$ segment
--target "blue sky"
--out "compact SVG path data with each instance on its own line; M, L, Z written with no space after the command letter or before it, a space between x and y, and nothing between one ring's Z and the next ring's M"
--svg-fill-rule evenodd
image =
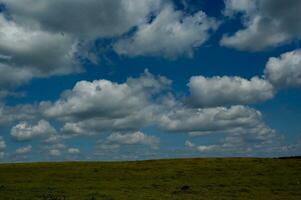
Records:
M47 1L43 0L36 4L31 0L0 0L0 162L44 161L57 160L126 160L180 157L235 156L274 156L299 155L301 148L301 127L299 122L301 118L301 53L300 46L301 30L300 15L297 8L301 8L300 1L260 0L169 1L153 0L98 1L94 0L82 2L78 0Z

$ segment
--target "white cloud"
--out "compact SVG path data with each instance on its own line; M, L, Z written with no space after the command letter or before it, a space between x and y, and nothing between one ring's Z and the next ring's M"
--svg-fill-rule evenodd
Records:
M2 136L0 136L0 159L3 159L5 155L4 150L5 152L6 146L6 144Z
M127 32L132 28L146 21L151 13L155 13L161 6L161 0L105 0L101 1L93 0L86 1L76 0L52 0L54 1L42 0L37 3L35 0L26 0L22 1L14 0L2 0L1 3L4 4L6 9L0 13L0 73L5 75L0 76L0 98L7 97L17 87L27 83L32 79L37 77L42 78L54 75L65 75L82 71L79 57L84 57L91 54L84 52L79 53L79 51L89 51L91 50L82 48L96 39L101 38L119 36Z
M56 34L51 33L29 27L23 27L15 23L12 19L8 19L0 13L0 61L0 92L4 92L8 93L17 86L24 84L36 77L46 77L54 75L60 75L78 72L81 70L75 58L76 46L76 40L58 33Z
M252 152L255 153L256 147L256 146L261 145L266 146L266 149L268 149L268 144L264 141L255 141L257 142L251 141L247 141L251 138L247 138L243 135L238 135L240 134L236 135L229 135L227 136L217 144L197 145L189 141L186 141L185 145L189 148L190 148L202 153L214 153L219 152L224 154L228 154L230 153L232 155L244 153L248 153Z
M73 89L65 92L60 99L53 104L48 102L40 103L45 107L44 112L45 116L57 118L66 123L62 128L62 132L74 134L92 134L101 132L114 130L118 131L123 130L137 130L149 123L154 117L159 108L152 102L155 100L154 96L160 96L161 92L169 88L171 81L161 76L157 77L146 71L139 78L130 78L124 83L116 83L106 80L97 80L92 82L84 81L78 82Z
M92 0L85 1L79 0L40 0L37 2L34 0L25 0L21 1L17 0L2 0L6 5L10 14L18 23L29 26L39 26L48 31L62 33L60 32L71 34L79 38L86 38L109 37L121 35L126 32L132 27L144 22L149 14L157 10L161 3L160 0Z
M254 77L249 80L238 77L227 77L229 76L207 78L202 76L195 76L190 78L190 80L188 84L191 95L190 100L193 105L199 107L213 107L220 106L237 105L255 103L260 101L264 101L270 99L274 97L274 89L272 85L267 81L259 78L258 77Z
M31 152L32 148L32 147L33 146L30 145L26 146L16 149L16 153L19 154L25 154Z
M234 15L238 12L245 12L249 14L256 11L256 2L253 0L224 0L225 4L224 15L227 16L232 16Z
M255 140L262 141L267 140L274 136L275 131L271 129L266 125L264 123L262 119L262 114L258 111L254 109L248 107L240 106L231 106L230 108L222 107L208 108L200 109L180 107L178 106L170 111L162 115L158 122L162 130L170 132L183 132L185 133L190 132L190 134L195 136L200 135L218 133L223 133L232 135L238 134L252 137Z
M195 48L199 47L210 37L210 32L216 30L218 26L218 23L215 19L207 17L205 13L201 11L198 12L193 15L186 15L181 11L175 11L171 5L164 7L152 22L143 24L139 26L137 31L131 37L122 39L117 42L114 47L119 54L133 56L149 55L154 56L162 56L170 58L173 58L184 55L192 55Z
M195 146L195 144L188 140L185 141L185 146L189 147L190 148L196 147Z
M282 54L280 57L274 57L270 58L266 65L265 74L266 78L273 84L277 87L281 88L288 87L300 87L301 85L301 51L300 49Z
M284 1L280 0L252 0L248 1L244 0L225 0L226 7L224 13L229 16L233 16L238 13L242 14L241 20L244 26L244 28L231 35L224 35L221 41L221 45L235 48L243 50L259 51L264 49L278 46L282 44L291 42L292 40L301 38L301 29L300 16L301 2L297 0Z
M3 138L3 137L0 136L0 152L3 152L6 148L6 144Z
M53 149L49 150L49 155L52 156L56 157L61 155L61 151L57 149Z
M9 58L10 59L2 59L1 62L17 70L28 70L28 72L35 76L45 76L57 74L66 74L80 70L74 59L74 54L76 50L76 41L66 35L50 33L37 29L33 29L29 27L23 27L15 23L14 21L6 19L1 13L0 15L0 24L1 28L0 33L0 54Z
M76 148L69 148L68 151L69 154L79 154L80 153L80 149Z
M22 141L31 140L37 138L49 136L56 133L56 132L55 128L50 125L49 122L48 122L44 120L40 120L36 125L31 125L26 122L21 122L13 127L12 127L11 131L11 135L14 139L18 141Z
M153 148L158 148L158 146L160 142L159 138L158 138L154 136L149 136L139 131L137 132L121 134L123 133L114 133L110 135L107 139L107 142L111 144L111 143L115 144L124 145L129 145L142 144L151 146Z
M35 120L40 118L39 112L40 112L38 108L36 106L32 105L25 105L7 106L0 103L0 127L4 126L8 126L18 121L30 121Z

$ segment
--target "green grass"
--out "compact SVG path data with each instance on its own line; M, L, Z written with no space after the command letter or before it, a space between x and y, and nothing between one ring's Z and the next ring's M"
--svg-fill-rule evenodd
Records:
M66 199L84 199L88 200L97 199L128 199L132 200L149 199L254 199L261 199L265 200L278 199L291 199L296 200L301 199L301 160L295 159L282 160L276 159L232 158L223 158L219 159L187 159L132 162L90 162L56 163L12 164L0 164L0 199L10 200L11 199L26 199L30 200L39 199L59 200Z

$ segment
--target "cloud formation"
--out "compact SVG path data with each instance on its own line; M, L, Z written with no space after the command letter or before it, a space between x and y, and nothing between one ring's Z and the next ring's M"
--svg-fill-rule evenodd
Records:
M21 122L13 127L12 127L11 131L11 135L15 140L20 141L26 141L31 140L37 138L46 137L56 133L56 132L55 128L51 126L49 122L42 119L37 124L33 125L29 124L26 122Z
M30 145L26 145L28 146L21 147L17 149L16 148L16 153L19 154L26 154L32 151L32 146Z
M301 50L299 49L298 49L293 51L284 53L285 54L280 55L280 57L275 57L269 58L269 59L266 65L265 71L265 75L268 80L274 85L277 87L281 88L292 87L300 87L301 85Z
M141 144L148 145L153 148L158 148L158 146L160 142L159 138L158 138L154 136L149 136L139 131L138 132L128 133L123 134L119 133L114 133L112 134L108 137L107 138L106 142L110 144L127 145L132 145Z
M45 157L52 156L56 158L73 158L83 156L80 149L72 147L70 140L76 136L82 138L90 137L90 142L99 147L100 152L130 150L141 146L147 150L159 148L160 138L143 133L150 128L163 133L184 133L191 137L185 145L200 152L212 152L235 151L247 152L257 148L263 148L274 139L277 132L265 124L261 112L247 105L272 99L280 88L301 87L301 54L299 49L269 59L263 76L248 79L237 76L220 76L206 77L201 75L191 77L187 86L190 92L176 90L182 87L178 83L172 88L172 81L165 77L152 74L147 70L138 77L130 77L121 82L103 79L91 81L80 81L72 88L63 92L59 98L51 94L52 100L39 102L33 97L24 98L20 102L36 102L32 104L17 105L19 100L10 101L8 96L21 97L27 92L18 92L17 87L27 89L24 85L33 79L84 72L87 59L96 59L100 56L103 42L111 55L112 47L117 54L130 57L141 56L155 56L173 59L184 56L192 56L194 52L208 41L213 32L217 30L220 24L219 20L209 16L195 5L186 5L182 8L171 1L153 0L38 0L0 0L0 127L14 140L7 140L8 144L0 136L0 157L7 157L6 146L16 150L15 154L24 154L33 150L31 145L12 148L18 142L36 140L44 145L33 145L45 153ZM243 28L232 35L225 34L219 44L242 50L258 51L288 43L300 39L301 33L299 16L301 4L296 0L283 1L279 0L225 0L226 6L223 13L227 20L237 17L241 19ZM225 138L214 144L204 144L198 145L191 141L193 137L216 134ZM90 68L84 77L92 78ZM78 77L68 77L68 81L77 81ZM95 77L106 77L105 73ZM186 74L195 73L194 69ZM120 76L113 76L119 81ZM3 104L7 100L9 105Z
M16 0L1 0L7 7L10 14L18 23L28 26L40 26L45 30L50 32L70 34L80 39L103 37L111 37L120 35L129 31L130 28L144 22L150 13L156 11L159 7L162 1L158 0L104 0L100 1L96 0L90 0L86 1L78 0L41 0L37 2L34 0L26 0L22 1Z
M237 134L242 135L248 135L259 140L265 140L269 138L274 135L274 130L270 129L262 120L262 114L258 111L254 109L248 107L240 106L232 106L228 108L226 107L202 108L204 109L197 108L193 108L177 107L161 116L160 121L160 126L164 131L173 132L182 132L186 133L189 132L193 135L203 135L215 133Z
M76 148L70 148L67 150L69 154L79 154L80 153L80 149Z
M204 12L200 11L192 15L188 15L181 11L174 10L170 5L163 8L153 21L140 25L134 34L128 38L121 39L114 45L114 49L121 55L136 56L163 56L169 58L174 58L185 55L192 56L194 49L199 47L206 41L207 41L212 31L216 30L219 24L216 20L207 16Z
M241 19L244 28L231 35L225 34L222 39L220 44L224 46L231 47L241 50L258 51L288 43L296 39L301 39L301 23L299 19L300 17L301 2L298 0L290 0L286 1L278 0L225 0L225 6L224 15L232 17L239 13L242 14Z
M5 140L4 142L2 135L1 137L0 135L0 150L1 152L5 150L6 146Z
M40 103L45 105L44 115L48 117L58 118L65 122L66 122L61 132L72 134L88 134L107 131L109 130L113 131L128 130L138 130L153 120L157 108L152 102L156 96L160 96L161 92L168 89L171 83L171 81L164 77L160 76L154 76L146 70L139 78L128 78L125 83L116 83L106 80L97 80L92 82L84 81L78 82L73 89L65 92L59 100L52 104L48 102Z
M81 68L75 58L75 54L77 50L76 41L70 37L57 33L46 32L38 29L33 29L30 27L23 27L17 24L12 20L0 13L0 75L0 92L3 91L7 93L16 87L26 83L36 77L46 77L56 75L63 75L78 72L82 69Z
M12 106L8 106L0 103L0 127L6 126L10 126L11 124L22 121L31 121L39 119L41 117L39 109L34 105L27 104Z
M49 151L49 155L55 157L61 156L61 151L58 149L52 149L50 150Z
M4 152L6 148L6 144L2 136L0 136L0 159L4 158L5 153Z
M274 89L272 85L267 81L258 77L254 77L249 80L239 77L231 77L227 76L219 77L219 76L208 78L201 76L195 76L190 78L190 80L188 84L191 96L190 100L193 105L197 107L209 107L224 106L235 105L250 104L262 101L265 101L274 97Z

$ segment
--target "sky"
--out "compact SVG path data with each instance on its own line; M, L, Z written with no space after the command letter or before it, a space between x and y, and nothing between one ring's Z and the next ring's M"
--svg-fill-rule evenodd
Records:
M90 160L135 160L196 157L271 157L300 155L301 151L301 23L300 19L301 2L297 0L104 0L39 0L0 0L0 162L24 162Z

